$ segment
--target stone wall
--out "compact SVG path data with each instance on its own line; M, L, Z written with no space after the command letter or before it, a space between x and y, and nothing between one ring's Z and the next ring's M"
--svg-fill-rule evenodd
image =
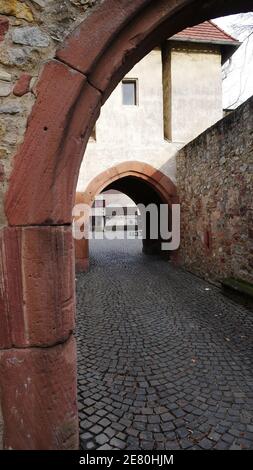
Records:
M11 171L13 157L19 145L23 141L27 120L36 97L36 82L43 64L55 55L55 50L70 31L74 29L87 15L93 6L100 4L101 0L4 0L0 0L0 226L5 224L3 205L4 195L7 189L9 176Z
M177 157L177 179L179 194L181 199L182 223L181 262L190 270L210 280L217 281L230 276L253 282L253 135L253 97L232 113L209 129L181 150Z

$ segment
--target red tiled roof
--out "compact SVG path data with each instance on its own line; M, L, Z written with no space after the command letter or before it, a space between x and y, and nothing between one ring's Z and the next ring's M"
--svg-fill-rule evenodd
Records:
M198 25L191 27L189 27L173 36L171 39L188 40L201 41L208 42L227 43L229 46L229 43L233 43L234 46L236 43L240 44L239 41L224 31L211 21L206 21Z

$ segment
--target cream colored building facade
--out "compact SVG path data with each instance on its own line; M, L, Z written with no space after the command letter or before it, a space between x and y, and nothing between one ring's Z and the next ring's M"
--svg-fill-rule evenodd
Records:
M222 100L222 62L233 53L239 43L225 33L218 29L211 22L205 22L205 27L209 36L198 26L187 30L167 41L160 47L152 51L131 70L123 82L119 84L103 107L93 135L89 142L80 171L77 192L84 192L91 181L102 172L125 161L136 161L148 163L170 177L172 181L176 183L176 161L175 156L177 151L223 117ZM131 82L135 91L134 104L124 104L124 87ZM215 33L220 34L222 38L215 39ZM213 33L214 39L208 38ZM202 39L194 36L202 35Z

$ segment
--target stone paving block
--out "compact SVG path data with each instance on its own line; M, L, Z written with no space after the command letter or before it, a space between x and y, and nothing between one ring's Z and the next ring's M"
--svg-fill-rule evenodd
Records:
M99 420L99 425L103 427L104 428L105 428L111 425L110 419L109 421L107 418L104 418Z
M96 435L100 434L103 430L103 428L102 427L98 425L95 425L90 428L90 432L94 433Z
M113 450L113 447L109 446L111 445L106 444L104 445L103 445L97 448L97 450L101 450L105 451L109 450L107 451Z
M153 441L148 441L143 440L140 444L140 448L144 450L153 450L155 445L155 442Z
M106 435L102 433L102 434L97 435L95 439L96 443L101 446L108 442L109 441L109 437Z
M121 440L114 437L110 441L110 445L111 445L116 448L120 450L125 448L126 447L126 443Z
M109 427L104 430L104 431L106 435L110 438L111 438L117 434L117 431L116 430Z

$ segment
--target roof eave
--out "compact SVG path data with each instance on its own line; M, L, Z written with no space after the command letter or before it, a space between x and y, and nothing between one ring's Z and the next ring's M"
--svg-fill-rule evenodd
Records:
M238 41L230 41L210 39L202 39L198 38L194 39L186 36L184 37L177 37L173 36L170 38L168 38L168 41L179 42L184 43L203 44L216 45L221 47L222 60L222 64L224 64L236 51L241 45L242 43Z

